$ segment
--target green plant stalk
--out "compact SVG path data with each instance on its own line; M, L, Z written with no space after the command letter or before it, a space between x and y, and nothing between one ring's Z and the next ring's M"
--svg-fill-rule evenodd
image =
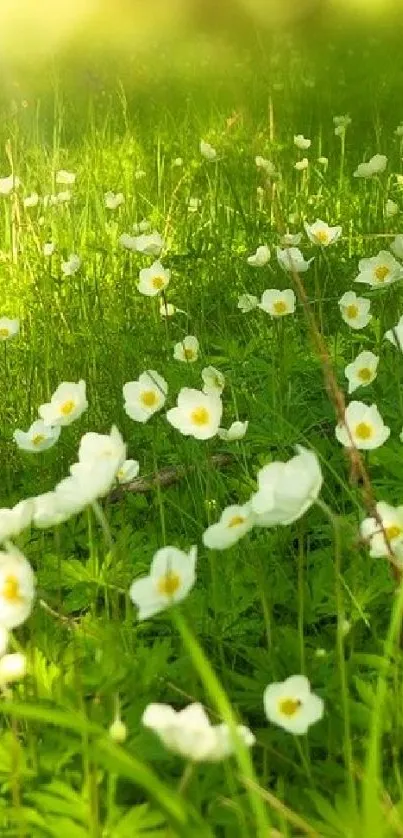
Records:
M388 677L392 666L393 656L399 644L403 613L403 583L397 589L388 632L385 640L384 649L385 664L379 674L375 699L372 715L372 721L367 751L367 756L364 769L363 790L363 812L364 818L363 835L366 827L367 834L376 834L369 831L375 827L376 818L380 819L382 815L379 805L375 810L375 801L378 802L378 797L381 786L381 749L383 718L383 710L388 688Z
M344 606L341 579L341 536L339 519L327 505L319 497L315 502L321 509L330 521L333 530L334 546L334 572L335 594L337 613L336 647L341 687L341 694L343 711L344 731L343 743L344 749L344 758L347 776L348 787L351 804L356 808L357 802L356 789L354 779L354 767L349 705L349 693L344 648L344 634L343 630L344 614Z
M235 756L243 779L256 783L255 773L252 760L248 749L241 744L237 736L237 719L225 692L202 648L179 610L173 609L171 613L173 623L177 629L207 692L224 722L228 724L235 743ZM252 789L248 788L248 794L251 810L254 816L256 831L253 838L267 838L271 824L266 809L261 799Z

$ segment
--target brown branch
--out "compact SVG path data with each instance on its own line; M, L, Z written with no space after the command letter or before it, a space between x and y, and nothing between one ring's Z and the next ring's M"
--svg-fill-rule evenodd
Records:
M137 493L142 494L151 491L157 487L166 487L176 483L195 470L196 465L190 465L188 466L168 467L148 476L137 478L130 483L124 484L113 490L109 496L110 502L115 502L121 498L125 493ZM230 454L217 454L212 456L207 460L207 465L213 468L220 469L234 462L234 457Z
M358 482L358 477L362 484L362 493L364 504L371 517L375 518L384 537L389 553L388 558L395 580L400 583L402 576L402 570L396 560L380 516L377 511L376 504L370 479L362 457L354 442L351 432L345 420L346 405L344 395L337 383L332 363L324 337L317 324L303 282L291 263L291 273L299 299L303 307L313 343L322 366L325 388L334 407L337 419L340 423L344 424L351 444L345 449L350 462L351 471L350 475L352 482Z

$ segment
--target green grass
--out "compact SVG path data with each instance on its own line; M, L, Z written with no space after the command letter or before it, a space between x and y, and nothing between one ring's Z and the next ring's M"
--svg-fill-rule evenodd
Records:
M342 240L322 254L303 237L300 249L316 261L302 279L317 323L321 325L339 387L347 393L343 368L364 348L381 355L377 381L352 397L377 405L392 434L386 445L364 456L375 498L397 505L402 502L402 357L382 336L403 314L401 283L377 291L353 284L360 258L376 254L402 228L403 197L395 175L402 171L401 146L393 131L403 117L399 108L401 79L395 42L381 32L363 54L360 35L291 46L279 40L226 70L204 67L204 77L186 68L121 83L107 67L85 91L78 75L40 93L26 81L28 108L3 100L1 176L10 173L10 157L23 185L19 194L54 192L53 173L62 167L78 173L70 204L25 210L20 199L1 198L0 316L20 317L21 335L5 344L1 362L1 507L52 489L75 461L80 437L88 430L106 433L116 423L145 477L168 467L186 469L183 477L171 485L102 502L103 518L91 509L52 530L23 532L15 541L35 568L39 590L31 618L14 633L13 644L28 655L29 676L4 697L0 738L0 834L5 836L91 838L266 838L270 835L386 838L403 834L401 761L403 741L401 621L402 596L386 560L372 559L359 538L359 522L367 515L361 486L352 478L349 461L334 435L336 419L301 303L293 316L277 322L259 310L244 315L236 308L239 294L292 286L293 280L276 265L275 247L287 227L296 232L318 217L343 227ZM254 530L234 547L220 554L202 547L202 534L228 504L246 501L255 487L257 471L268 461L290 459L297 443L317 451L324 474L323 501L292 526ZM201 369L211 363L226 375L223 424L249 419L247 437L236 443L187 439L169 425L162 411L144 426L131 421L123 409L122 385L153 368L168 380L167 408L173 406L181 386L201 387ZM213 721L244 722L255 732L257 743L249 754L240 748L228 762L188 768L140 725L146 704L159 700L178 707L201 700ZM197 584L180 607L139 624L127 593L133 579L146 573L156 550L166 544L186 549L198 544ZM13 430L28 427L61 380L86 379L89 409L63 433L52 451L30 456L16 449ZM261 701L266 684L303 672L325 702L325 717L300 740L267 722ZM167 238L162 263L172 271L167 299L185 312L167 320L159 316L159 300L141 296L136 288L138 271L153 260L121 249L117 239L145 217ZM356 333L342 322L337 301L349 289L371 299L372 322ZM388 155L388 171L373 181L359 181L351 176L358 163L378 152ZM199 337L201 358L191 366L173 360L173 346L188 333ZM308 173L295 172L294 133L312 137ZM255 154L272 159L281 174L272 189L254 165ZM119 705L129 736L122 746L113 743L107 733ZM344 158L331 118L341 113L351 113ZM273 250L269 266L250 268L245 258L264 242ZM59 263L72 252L81 255L82 267L74 277L62 277ZM220 151L218 164L208 164L199 154L199 139L206 138ZM125 205L115 212L105 210L103 196L108 189L125 193ZM386 220L383 207L388 196L399 203L400 214ZM212 454L230 454L226 468L212 468ZM51 261L41 254L44 241L57 244ZM197 213L187 211L190 196L202 200ZM321 154L330 158L327 172L316 161ZM179 155L184 167L171 165Z

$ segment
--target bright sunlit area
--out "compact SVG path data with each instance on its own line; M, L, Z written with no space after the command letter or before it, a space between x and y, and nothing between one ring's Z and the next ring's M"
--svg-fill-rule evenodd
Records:
M403 828L403 120L402 3L395 0L0 0L0 690L0 837L24 838L402 838Z

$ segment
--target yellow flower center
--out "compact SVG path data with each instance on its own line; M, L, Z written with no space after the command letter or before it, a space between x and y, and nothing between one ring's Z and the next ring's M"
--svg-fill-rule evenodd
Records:
M184 356L187 361L193 360L196 356L195 350L191 348L185 348L184 346L183 351Z
M327 244L329 241L329 233L325 230L318 230L314 235L317 241L321 244Z
M387 266L383 266L381 265L376 268L374 273L377 280L381 283L385 281L390 272L390 270Z
M2 590L1 595L8 603L12 604L16 604L22 601L22 598L20 594L20 586L19 581L16 576L12 575L8 575L4 581Z
M43 434L37 433L39 434L35 434L32 439L32 444L35 446L39 446L46 438Z
M181 583L181 577L176 573L170 570L168 570L158 581L158 592L162 595L169 596L173 596L177 592L180 587Z
M9 328L5 327L1 327L3 328L0 328L0 337L1 339L5 339L9 336L10 332Z
M280 300L273 304L273 309L276 314L280 315L284 314L287 310L287 305L284 301Z
M347 306L345 310L347 315L350 319L352 319L356 318L359 312L358 307L357 305L353 304Z
M365 422L361 422L357 424L355 430L355 434L358 439L363 440L367 440L372 436L373 432L372 426Z
M158 400L156 392L152 390L141 391L140 400L144 406L150 408L155 406Z
M156 290L160 290L164 288L166 281L164 277L160 276L156 276L152 278L152 285Z
M402 531L401 527L395 524L384 528L385 529L385 533L389 541L390 541L396 538L400 535L401 535Z
M240 515L235 515L229 520L228 525L227 523L228 528L233 528L238 526L244 523L246 518Z
M201 406L196 408L191 412L190 417L192 423L198 426L203 426L208 424L210 420L210 416L209 412L205 406Z
M301 706L301 702L298 699L287 698L279 700L278 708L281 714L291 718L297 713Z
M65 416L69 416L73 411L75 407L75 401L71 399L66 401L60 405L60 413Z
M372 378L372 372L369 367L364 367L358 370L358 378L362 380L364 382L369 382Z

